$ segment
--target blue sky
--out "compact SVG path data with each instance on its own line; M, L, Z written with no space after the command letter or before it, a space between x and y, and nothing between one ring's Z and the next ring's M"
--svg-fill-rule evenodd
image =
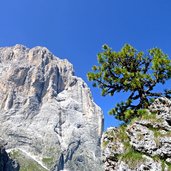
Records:
M0 46L9 46L17 44L22 44L28 47L41 46L45 46L57 56L61 58L67 58L74 66L75 74L83 78L87 82L91 89L95 102L103 109L105 117L105 129L110 126L116 126L120 123L107 113L116 103L125 97L121 94L114 97L101 97L99 90L91 87L91 83L87 81L86 75L93 65L97 63L96 57L97 53L101 51L101 46L105 43L109 44L116 51L122 47L124 43L129 43L136 47L139 50L145 50L154 47L159 47L171 57L171 0L97 0L14 0L5 0L0 2ZM168 88L171 84L167 84Z

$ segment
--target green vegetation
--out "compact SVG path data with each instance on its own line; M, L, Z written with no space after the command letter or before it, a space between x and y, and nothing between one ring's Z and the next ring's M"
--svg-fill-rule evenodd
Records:
M24 153L19 150L14 150L9 153L11 154L9 154L12 159L16 159L20 165L20 171L48 171L45 169L38 163L29 157L24 154Z
M128 143L129 145L129 139L127 134L126 133L126 127L127 126L123 125L119 127L116 131L112 130L106 132L105 134L107 134L108 140L104 141L103 140L102 147L105 148L109 142L113 142L117 140L123 143L124 143L125 147Z
M16 159L20 157L21 157L20 152L19 150L12 150L9 155L11 155L9 156Z
M164 170L168 167L169 170L167 171L171 171L171 163L166 162L164 159L157 155L158 156L154 156L152 157L154 161L161 162L162 171L166 171Z
M134 150L130 144L129 138L126 132L126 125L122 125L116 130L115 131L111 130L107 132L106 132L108 139L108 141L103 142L103 148L105 148L108 143L111 142L119 141L119 142L123 143L124 147L124 154L120 154L116 156L117 160L121 160L123 161L131 167L129 168L133 168L132 169L136 167L139 163L144 161L145 160L142 156L143 154ZM116 151L118 147L117 146L115 143L112 148L112 150Z
M109 142L110 141L103 141L102 144L102 148L105 149Z
M120 156L119 158L127 164L128 164L128 166L132 169L136 168L138 165L145 161L145 158L144 158L142 153L138 152L131 148L130 147L129 151L128 151L125 153L121 155Z
M161 92L155 92L154 89L158 83L164 84L167 80L171 78L171 61L165 53L163 53L161 49L157 48L150 49L146 55L144 52L138 52L135 48L128 44L127 44L118 52L113 51L108 45L103 45L103 52L98 54L98 61L99 65L92 67L93 72L89 72L87 76L90 81L93 81L93 86L98 87L102 90L102 96L110 95L112 96L117 93L122 92L128 96L126 101L117 104L116 107L111 110L110 114L114 114L117 119L125 121L126 123L130 122L133 118L141 116L144 112L138 110L146 109L156 97L165 96L170 98L171 90L165 90Z
M166 162L166 164L168 167L169 171L171 171L171 163ZM162 170L164 171L164 169Z
M42 162L48 167L52 167L55 163L55 161L53 157L46 157L42 159Z
M119 135L117 135L119 139L123 142L129 142L129 139L127 134L126 133L126 125L122 125L119 127L118 134Z
M161 145L160 140L160 138L165 137L171 137L171 131L168 131L164 133L160 132L163 131L158 128L155 128L151 126L148 126L148 129L152 131L153 131L154 135L154 139L156 143L157 146L159 147Z
M152 113L147 109L156 97L164 96L171 99L171 90L161 90L161 92L156 92L154 88L159 84L165 84L165 82L171 78L171 61L165 53L161 49L157 48L153 48L149 50L146 54L144 52L138 51L135 48L128 44L127 44L118 52L114 51L107 45L103 45L103 51L98 54L98 65L93 66L92 71L87 74L89 80L93 82L93 86L101 89L103 96L109 95L113 96L117 93L121 92L126 94L127 98L125 102L118 103L109 113L115 116L116 118L125 122L125 125L123 125L115 131L110 130L106 133L108 138L103 142L102 147L105 148L111 142L121 142L124 146L124 154L119 154L115 156L118 161L123 161L129 165L129 167L133 169L146 160L141 152L137 151L131 146L129 142L129 138L126 132L126 126L128 123L132 124L136 121L143 120L147 121L146 125L149 129L149 130L153 131L156 143L160 145L159 137L164 136L170 136L171 133L166 132L162 132L159 130L163 130L158 126L163 122L163 119L157 117L156 113ZM167 164L170 170L170 165L163 160L164 159L159 158L160 162L162 162L162 169ZM117 144L114 143L112 148L115 152L118 149ZM140 133L138 137L140 141L145 137Z
M52 168L56 163L57 159L57 155L55 155L61 153L61 151L60 147L52 147L48 146L50 147L46 147L46 154L43 156L42 161L45 166L49 168Z
M134 150L130 144L130 141L128 136L126 132L126 125L123 125L118 128L118 132L116 136L123 144L124 146L124 152L125 150L124 154L119 155L117 156L118 160L122 160L123 161L127 164L128 164L131 169L133 169L139 164L145 160L142 155L144 154L140 152Z
M158 123L162 123L164 120L162 118L158 118L156 114L156 113L148 111L150 110L144 109L140 109L139 108L138 113L141 113L138 118L134 118L131 122L132 123L136 121L137 120L145 120L151 123L151 126L153 126L153 124Z
M106 147L111 142L121 142L124 146L124 153L122 154L116 154L115 156L115 160L118 161L122 161L128 165L130 169L134 169L138 167L140 164L145 162L146 160L146 158L142 155L146 155L147 154L137 151L131 146L129 137L128 136L126 131L127 125L128 124L123 124L125 125L122 125L118 128L114 130L110 130L105 133L107 135L108 139L104 142L103 143L103 148L107 148ZM154 135L154 138L157 144L160 145L159 139L160 137L171 136L171 131L166 131L162 132L161 133L162 129L153 127L153 121L154 123L159 122L159 123L164 121L163 120L159 118L157 118L155 113L150 113L147 109L145 113L141 118L134 118L134 122L132 119L131 125L132 124L136 121L141 119L149 121L150 121L148 126L148 124L145 126L147 126L149 130L153 131ZM160 156L150 156L152 157L154 161L156 161L160 162L162 167L162 171L167 167L171 171L171 164L167 162ZM117 147L117 143L114 143L112 147L111 147L113 151L117 151L118 145ZM144 137L145 136L140 133L139 137L139 140L142 140ZM152 120L152 125L151 123Z
M169 131L161 132L164 131L163 128L158 127L154 127L154 125L158 123L159 124L163 123L164 121L164 119L160 118L157 117L156 113L152 113L147 110L146 111L146 112L142 114L140 118L135 118L135 119L131 121L131 125L132 124L137 120L145 120L149 122L150 123L146 124L146 126L149 130L153 131L154 135L154 139L156 143L159 146L160 145L159 138L164 137L170 137L171 135L171 131ZM143 139L142 135L140 135L140 139Z

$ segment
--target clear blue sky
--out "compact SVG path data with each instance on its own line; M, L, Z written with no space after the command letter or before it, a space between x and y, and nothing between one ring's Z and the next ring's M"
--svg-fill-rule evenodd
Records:
M105 43L109 44L114 50L118 50L122 47L124 43L129 43L136 47L139 50L145 50L156 46L161 48L166 53L171 56L171 0L5 0L0 2L0 46L9 46L17 44L23 44L30 48L38 45L45 46L57 56L61 58L67 58L74 66L76 75L82 77L88 84L91 88L95 102L103 109L105 117L105 128L111 126L116 126L120 123L107 114L116 102L124 98L121 94L115 97L100 97L100 91L91 87L91 83L87 82L86 73L91 70L92 65L96 64L96 54L101 51L101 46Z

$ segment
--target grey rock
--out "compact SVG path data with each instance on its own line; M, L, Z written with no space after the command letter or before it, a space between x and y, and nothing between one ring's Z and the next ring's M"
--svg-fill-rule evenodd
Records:
M127 125L123 127L117 128L112 128L108 129L104 134L103 132L102 141L102 150L103 160L105 171L143 171L147 170L152 171L170 171L171 168L169 163L171 163L171 118L171 101L166 98L162 97L155 100L153 104L148 109L144 117L135 119L134 121Z
M171 101L169 100L165 97L161 97L157 99L156 99L149 108L150 111L153 112L157 113L157 117L163 119L163 122L159 123L162 125L159 127L163 127L164 129L171 130Z
M101 109L93 102L90 90L82 79L74 76L73 66L66 60L62 60L55 56L47 49L43 47L37 47L30 49L21 45L17 45L13 47L0 48L0 99L1 103L0 110L0 134L3 139L8 142L7 147L8 150L18 149L25 154L28 154L48 170L70 170L75 171L80 170L84 171L95 170L101 170L101 165L100 140L103 128L103 115Z
M145 160L144 159L143 163L140 164L139 168L137 168L137 171L143 171L147 170L154 171L162 171L162 163L158 161L156 161L150 157L145 155L143 156Z
M139 151L144 152L150 155L151 154L156 150L157 146L157 145L154 139L154 135L153 131L148 129L148 128L137 123L135 123L133 124L129 126L128 125L127 131L128 135L130 138L130 143L135 149Z

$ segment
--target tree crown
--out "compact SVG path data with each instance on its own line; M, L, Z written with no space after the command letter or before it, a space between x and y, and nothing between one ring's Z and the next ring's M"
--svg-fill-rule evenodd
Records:
M139 109L143 109L148 107L153 99L157 97L164 96L170 98L171 90L164 90L160 92L155 92L154 88L158 83L164 84L167 80L171 78L171 61L165 53L161 49L157 48L153 48L149 50L147 54L138 51L132 46L128 44L125 44L122 49L118 52L113 51L108 45L103 45L103 51L98 54L98 61L99 65L96 65L92 67L93 72L89 72L87 75L89 80L93 82L93 87L99 87L102 91L103 96L109 95L113 96L115 93L124 92L128 95L127 100L124 102L118 103L115 108L113 108L109 113L115 115L117 119L124 120L122 121L129 122L133 118L143 112L138 112Z

